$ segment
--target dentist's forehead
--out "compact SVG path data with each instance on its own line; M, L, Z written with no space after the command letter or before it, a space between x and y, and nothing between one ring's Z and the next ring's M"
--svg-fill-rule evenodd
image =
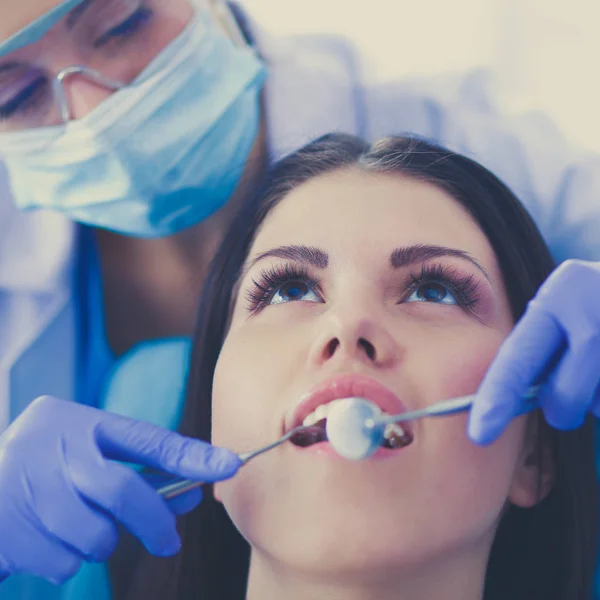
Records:
M3 41L51 12L56 13L63 12L67 12L82 2L84 0L20 0L16 2L13 0L0 0L0 10L2 17L0 20L0 40Z
M0 12L3 16L0 20L0 56L37 41L74 8L85 0L17 0L0 0L1 4Z
M0 58L17 50L40 40L46 33L72 10L87 0L0 0ZM219 4L219 0L190 0L191 4L197 8L207 8ZM105 2L109 0L93 0L97 2ZM164 4L168 5L170 0L164 0Z

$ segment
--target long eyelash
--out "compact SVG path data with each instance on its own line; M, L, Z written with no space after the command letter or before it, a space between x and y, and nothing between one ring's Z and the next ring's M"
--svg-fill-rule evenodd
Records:
M44 100L48 91L49 83L47 79L40 77L20 91L16 96L0 107L0 121L8 119L18 113L24 113L30 109L36 109Z
M319 280L309 274L308 270L304 266L287 264L279 265L261 271L257 280L252 279L252 286L247 289L245 295L250 312L254 314L258 312L270 302L277 289L287 283L294 281L299 281L313 289L318 290L320 286Z
M154 15L154 11L147 7L141 6L124 21L107 32L103 34L100 38L94 41L94 48L99 48L107 43L114 38L126 38L134 34L148 23Z
M480 295L478 292L479 283L473 274L467 275L460 274L456 269L447 265L439 264L422 264L419 276L411 274L408 286L408 291L412 293L417 288L421 285L429 283L435 283L443 285L453 294L461 307L471 312L480 299Z

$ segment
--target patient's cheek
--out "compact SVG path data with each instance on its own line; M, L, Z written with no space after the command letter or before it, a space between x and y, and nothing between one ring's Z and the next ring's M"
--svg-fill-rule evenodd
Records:
M261 371L255 367L256 361L249 358L243 345L232 343L228 339L223 348L216 367L213 384L212 395L212 441L215 445L228 447L235 451L245 451L256 445L252 437L264 427L264 414L258 409L261 405L257 401L257 397L261 390L257 390L256 373Z
M423 452L431 469L440 478L438 482L445 490L451 506L464 508L457 511L456 518L460 519L460 510L469 510L475 523L480 517L483 528L492 525L488 517L495 519L506 499L522 443L524 432L524 419L515 419L495 443L485 447L477 446L468 438L467 431L468 413L463 413L440 419L429 419L423 429L425 435ZM476 392L505 336L499 334L495 336L490 334L486 339L465 340L458 352L447 355L442 361L438 356L436 383L431 385L440 386L429 397L449 398L470 394Z
M506 337L502 334L498 333L494 335L488 335L488 339L483 340L475 338L470 339L466 338L455 344L450 352L447 347L438 351L432 348L428 362L430 372L429 378L422 377L424 384L429 379L431 387L436 387L426 395L434 401L475 393L480 385L502 342Z

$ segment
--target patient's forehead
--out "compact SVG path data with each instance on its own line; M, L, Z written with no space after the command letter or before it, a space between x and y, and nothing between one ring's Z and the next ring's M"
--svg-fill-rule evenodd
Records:
M351 168L325 174L307 181L289 192L268 215L255 240L254 251L260 251L286 243L311 244L333 250L337 246L345 249L349 242L356 242L357 255L362 256L366 250L374 250L378 247L387 254L393 245L430 244L459 248L487 263L490 269L496 262L495 255L485 235L463 206L449 194L433 184L398 174L368 173Z

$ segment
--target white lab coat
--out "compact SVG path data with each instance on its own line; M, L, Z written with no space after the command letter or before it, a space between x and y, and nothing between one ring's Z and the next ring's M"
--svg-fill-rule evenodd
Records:
M360 63L347 42L334 38L308 37L283 40L270 37L252 25L257 43L271 73L265 89L266 116L271 154L275 159L330 131L343 131L374 139L393 133L412 132L430 137L481 162L502 178L523 200L552 247L556 259L575 257L600 260L600 156L578 156L548 121L538 115L507 119L498 114L489 97L486 75L481 72L430 80L415 80L371 87L363 85ZM35 397L44 393L73 400L77 350L74 296L75 241L78 227L59 215L41 212L22 214L14 208L4 174L0 168L0 432Z

